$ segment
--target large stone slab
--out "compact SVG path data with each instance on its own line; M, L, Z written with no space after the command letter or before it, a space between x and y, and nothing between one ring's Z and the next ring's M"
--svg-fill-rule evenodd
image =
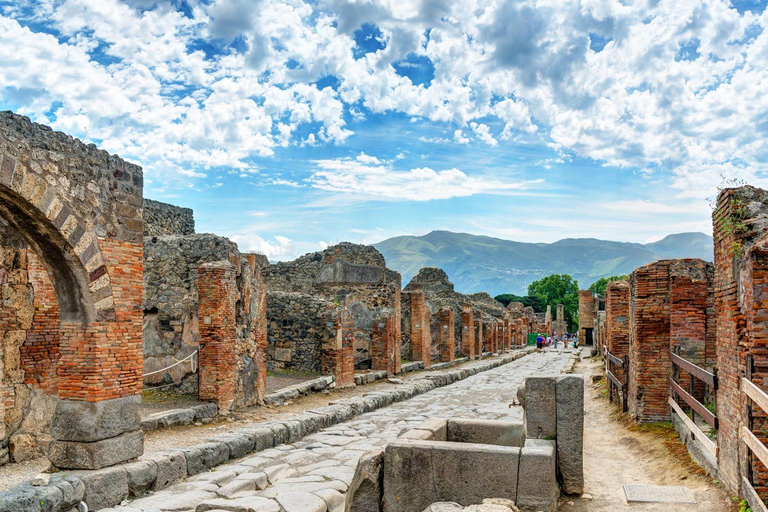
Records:
M685 487L676 486L643 485L637 484L624 484L625 495L628 503L685 503L694 504L696 502L690 490Z
M521 451L517 490L516 505L524 510L547 512L555 512L560 494L556 476L556 448L555 441L528 439ZM493 493L493 496L506 498L509 496L499 496Z
M517 485L520 448L514 447L431 441L397 440L386 446L384 459L383 512L420 512L433 503L443 501L456 502L465 506L481 502L483 498L490 496L515 499Z
M49 459L54 466L64 469L99 469L110 466L139 457L143 454L143 448L144 436L143 431L139 430L96 442L78 442L54 440L49 444Z
M565 375L557 378L556 385L557 417L557 440L558 476L561 483L563 492L567 494L582 494L584 489L583 450L584 422L584 378L579 375Z
M554 439L557 434L556 405L556 377L526 377L525 382L525 413L526 439Z
M138 395L94 402L90 402L71 400L58 400L52 423L52 433L55 439L60 441L93 442L115 437L123 433L136 431L141 429L141 420L138 407L142 398Z
M379 449L365 454L359 459L354 476L348 490L346 503L345 512L378 512L381 508L384 449Z
M448 421L447 440L453 442L474 443L504 446L523 446L524 440L524 427L522 423L496 420L466 419L453 419Z

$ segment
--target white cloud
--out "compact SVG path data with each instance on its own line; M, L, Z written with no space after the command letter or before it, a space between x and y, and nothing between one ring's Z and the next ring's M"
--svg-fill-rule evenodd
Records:
M253 232L231 235L232 240L237 243L240 250L246 252L254 252L266 255L269 260L279 260L292 257L294 254L294 248L292 240L284 236L278 235L271 241L265 239Z
M8 103L21 106L22 112L62 130L99 142L102 147L143 164L152 183L195 179L222 165L246 173L255 170L251 158L274 156L282 147L345 143L352 134L345 120L394 111L418 120L428 119L444 127L445 133L423 140L440 144L468 144L471 136L489 145L536 136L554 148L615 166L673 173L680 196L700 194L722 173L760 179L768 158L768 12L739 14L726 0L663 0L655 2L552 0L429 2L414 0L383 2L282 0L190 2L189 13L181 13L166 2L123 3L116 0L63 0L15 3L0 8L0 91ZM354 33L364 23L376 23L383 48L363 55L356 53ZM417 70L409 56L429 63L431 80L417 85L396 71L395 64ZM699 43L691 59L679 59L681 46ZM316 86L314 82L324 77L335 76L338 88ZM592 33L611 41L598 51L592 50ZM205 44L219 49L209 56Z
M345 158L316 161L317 168L307 181L313 188L367 199L424 201L472 196L478 194L492 194L509 195L520 192L542 182L542 180L522 181L507 181L479 176L471 176L455 168L437 171L427 167L416 168L408 170L397 170L390 167L390 163L380 163L379 160L365 155L365 158Z

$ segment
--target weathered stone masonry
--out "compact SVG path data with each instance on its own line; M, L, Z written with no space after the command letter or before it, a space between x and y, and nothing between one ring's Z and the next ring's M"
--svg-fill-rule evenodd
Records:
M142 172L140 168L66 135L32 123L26 118L5 111L0 117L0 215L36 254L48 274L54 290L60 318L56 391L59 399L53 418L51 458L60 467L90 467L110 464L141 454L142 448L137 415L125 414L125 421L107 430L91 428L90 422L112 406L135 410L141 387L142 355L141 347L142 243ZM46 358L55 358L54 338L42 337L36 341L46 340L48 357L33 349L34 339L28 346L26 362L34 362L31 375L42 368L39 364ZM14 307L3 296L4 307ZM121 449L109 452L107 446Z

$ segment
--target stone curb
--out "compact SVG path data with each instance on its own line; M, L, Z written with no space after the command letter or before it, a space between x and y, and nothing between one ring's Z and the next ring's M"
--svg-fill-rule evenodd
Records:
M145 432L178 425L189 425L197 421L214 418L218 413L218 407L212 403L204 404L189 408L169 410L151 414L141 420L141 428Z
M335 384L335 376L324 376L322 377L281 389L264 397L264 404L269 405L282 405L287 400L291 400L303 395L307 395L311 392L320 392L330 388Z
M127 498L150 491L159 491L180 480L209 470L228 461L283 444L295 442L322 429L349 420L354 417L462 380L470 376L502 366L530 354L534 350L524 349L492 360L481 362L476 366L425 375L389 390L375 392L363 396L335 401L329 405L284 419L259 423L230 432L212 436L203 443L189 447L152 453L137 461L94 471L71 471L51 475L48 485L34 486L27 482L0 493L0 512L69 512L83 500L92 512L117 505Z

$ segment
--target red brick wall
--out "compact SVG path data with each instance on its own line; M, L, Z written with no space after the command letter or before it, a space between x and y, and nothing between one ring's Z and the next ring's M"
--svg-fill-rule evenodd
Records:
M706 351L707 327L710 323L707 316L712 311L708 306L712 292L712 266L700 259L681 259L677 260L664 260L635 269L631 277L630 320L630 374L629 401L630 411L638 422L668 420L669 408L667 402L669 395L668 379L672 374L672 366L669 360L669 351L676 345L682 345L682 356L697 364L705 365L704 356ZM680 372L681 382L686 382L687 374ZM617 322L611 319L611 330ZM612 339L607 342L612 345L616 340Z
M628 281L617 281L609 284L606 289L606 305L605 335L598 331L599 339L596 343L604 343L611 353L620 358L629 355L630 333L630 285ZM623 368L616 368L618 378L623 379Z
M200 342L199 363L199 399L215 402L221 412L228 412L232 406L235 396L236 373L235 368L235 333L236 295L235 268L230 262L218 262L201 265L198 269L198 301Z
M395 340L396 332L395 321L395 316L391 311L383 315L374 321L372 328L370 349L372 365L372 370L385 370L389 376L396 374L396 360L400 358L399 346Z
M331 374L336 377L336 387L349 387L354 385L354 322L350 312L345 308L338 308L336 317L335 328L337 333L337 337L333 346L323 347L321 365L323 374Z
M411 359L414 361L423 361L427 369L430 365L430 346L431 342L430 325L431 322L429 309L426 303L425 294L420 288L410 292L411 312Z
M713 216L715 256L714 285L717 316L716 329L716 350L719 385L717 393L717 414L720 419L718 434L718 455L719 476L732 492L738 492L742 475L746 476L747 454L739 439L739 428L746 423L745 411L749 400L740 393L740 379L746 376L746 355L751 354L755 361L752 381L763 390L768 390L768 331L765 312L768 308L766 293L768 286L768 258L766 254L766 238L765 219L768 214L768 192L752 187L742 187L738 189L726 189L720 193ZM766 469L754 458L755 487L765 500L766 495ZM753 432L766 444L766 418L758 416L753 425Z
M47 271L40 260L32 250L27 250L28 274L30 283L34 291L34 315L31 327L27 332L26 339L21 348L21 365L25 373L25 383L39 388L48 393L54 394L58 393L58 382L57 369L60 352L60 316L54 288Z
M462 306L461 320L462 326L462 340L461 338L462 355L471 359L475 358L474 318L473 310L470 305L466 304Z
M76 322L61 322L60 357L58 368L58 386L60 398L91 401L97 401L140 394L142 386L143 350L143 321L142 298L143 276L143 250L141 244L108 239L99 239L98 245L104 258L105 274L101 277L110 279L112 296L105 299L111 302L103 307L108 310L114 300L114 321L103 320L90 323L85 326Z
M586 329L593 328L596 311L595 300L592 292L588 290L579 290L579 334L580 344L584 344L587 338L586 333Z
M444 308L439 311L440 323L440 336L441 358L441 362L453 362L455 355L455 343L454 312L452 308Z

